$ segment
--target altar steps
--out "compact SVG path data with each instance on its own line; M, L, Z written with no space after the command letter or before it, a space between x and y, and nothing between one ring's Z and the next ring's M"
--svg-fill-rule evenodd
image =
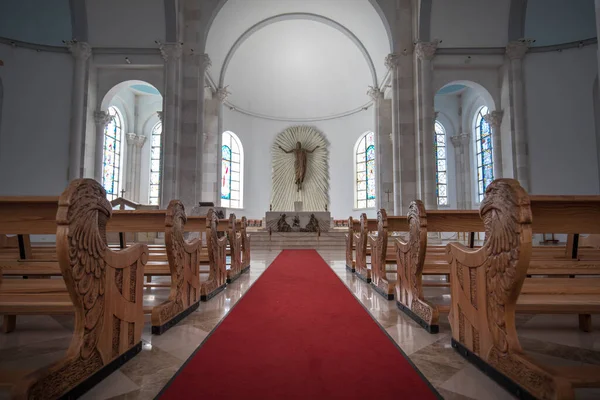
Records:
M287 233L283 232L273 232L270 236L268 231L264 230L249 231L251 239L251 249L300 249L304 248L309 249L345 249L345 235L348 230L333 230L328 232L324 232L319 236L314 233L291 232Z

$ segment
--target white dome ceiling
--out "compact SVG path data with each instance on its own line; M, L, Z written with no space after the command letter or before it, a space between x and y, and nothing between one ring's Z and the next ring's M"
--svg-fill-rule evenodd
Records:
M322 23L302 20L290 20L272 24L256 32L243 43L232 58L227 69L224 82L231 94L228 99L234 105L252 113L285 119L299 119L331 116L359 108L369 102L367 94L368 86L373 84L369 67L362 53L344 34Z
M370 101L366 93L369 86L380 85L387 72L383 61L390 52L390 43L386 29L379 15L368 0L339 0L333 1L311 0L228 0L215 18L208 34L206 50L213 62L209 74L217 85L227 86L231 94L227 100L237 108L255 114L281 119L315 119L341 114L360 108Z

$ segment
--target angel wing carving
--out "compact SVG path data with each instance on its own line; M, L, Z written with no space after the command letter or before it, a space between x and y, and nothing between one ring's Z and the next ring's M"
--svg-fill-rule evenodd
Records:
M322 211L329 202L328 143L322 133L310 126L294 126L280 133L276 138L272 146L272 186L271 203L273 211L285 211L294 210L294 201L303 201L303 211ZM307 155L307 161L305 178L300 192L297 191L295 180L294 153L286 154L281 148L288 150L295 148L297 141L301 143L302 147L311 150L315 149L313 153Z
M77 295L70 291L74 304L80 304L84 314L83 319L85 326L81 356L84 360L91 357L96 349L103 321L105 277L106 264L104 260L104 254L107 249L106 234L105 235L106 224L112 213L110 204L106 198L105 192L99 183L91 179L74 180L59 199L59 211L57 215L57 224L68 228L70 270L62 272L67 284L75 287ZM80 307L75 307L78 312ZM61 268L66 267L61 264Z
M174 301L174 306L178 311L184 309L184 302L182 297L184 292L183 287L185 280L183 276L184 272L185 258L184 238L183 236L184 228L187 218L183 204L178 200L171 200L167 209L165 221L166 233L165 242L171 249L171 254L167 253L169 256L173 256L175 260L169 260L170 266L175 269L175 281L177 285L177 290L170 293L169 300Z
M518 269L520 260L523 265L523 259L519 253L519 246L524 234L531 236L530 224L532 220L529 197L517 181L506 179L498 179L491 183L486 190L486 195L480 206L480 214L484 222L486 236L484 246L488 257L485 264L487 293L487 306L488 322L498 348L502 352L508 351L508 345L506 328L506 305L510 302L515 302L522 285L523 279L518 279L518 275L526 273L526 266L529 260L525 260L525 268Z

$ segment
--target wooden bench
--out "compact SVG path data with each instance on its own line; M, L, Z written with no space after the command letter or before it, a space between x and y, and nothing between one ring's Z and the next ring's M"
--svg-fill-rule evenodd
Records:
M516 180L499 178L488 186L480 211L488 236L482 248L477 250L468 249L457 243L448 244L448 259L451 266L451 291L452 303L449 319L452 330L452 345L470 361L516 396L545 399L574 399L573 389L579 387L600 387L600 366L566 367L547 365L536 361L524 352L519 343L515 321L518 301L524 296L528 299L527 304L535 309L539 304L548 307L580 305L584 313L590 302L589 295L580 293L557 296L563 300L560 304L546 305L552 300L539 293L521 295L521 289L526 281L532 249L532 223L544 232L587 233L600 233L600 207L597 198L555 197L553 201L534 205L527 194ZM595 307L599 306L595 295Z
M105 226L111 215L111 208L103 188L97 182L87 179L79 179L72 182L60 197L56 217L57 248L59 263L70 299L75 310L75 321L72 341L64 357L48 366L28 374L14 385L12 392L13 398L53 399L60 397L78 397L142 350L141 336L144 322L143 305L143 270L148 254L147 246L139 244L119 252L112 252L105 243ZM37 306L45 307L52 304L53 294L49 293L47 303L36 298Z

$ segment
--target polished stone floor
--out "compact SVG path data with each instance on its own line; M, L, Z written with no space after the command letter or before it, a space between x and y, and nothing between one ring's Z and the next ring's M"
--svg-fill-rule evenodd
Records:
M200 304L200 308L162 336L151 336L148 323L143 335L143 351L85 395L83 399L152 399L262 273L280 251L254 250L251 270L210 301ZM342 281L439 392L445 399L511 399L510 395L455 352L450 345L450 328L443 314L439 335L430 335L397 309L394 301L384 300L368 285L346 270L344 250L319 250L321 255ZM582 333L577 328L577 315L518 315L518 331L522 346L536 359L558 365L571 365L600 364L600 332ZM16 332L9 334L0 334L0 370L31 370L45 365L61 357L69 345L73 324L73 317L30 316L18 318ZM161 303L168 295L168 288L146 289L145 304ZM438 303L449 303L448 288L428 288L425 295ZM600 399L600 390L586 389L576 391L577 399ZM9 398L8 393L0 388L0 399Z

